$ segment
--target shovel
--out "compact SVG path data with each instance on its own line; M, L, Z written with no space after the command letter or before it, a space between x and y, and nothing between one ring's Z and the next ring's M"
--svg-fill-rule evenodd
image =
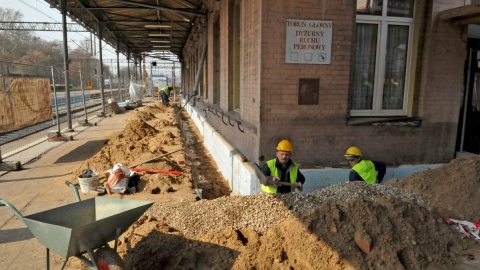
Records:
M93 172L94 171L90 170L89 164L87 161L87 170L84 170L82 174L82 178L91 178L93 176Z
M181 171L169 170L155 170L143 168L135 167L131 167L130 170L138 172L155 173L173 174L177 175L181 175L182 173Z
M133 168L134 168L145 163L148 163L159 159L163 157L174 153L179 151L183 150L183 148L179 148L181 149L178 149L174 151L158 156L148 160L142 162L129 167L130 169Z
M268 185L268 181L267 176L264 175L260 168L258 164L254 163L253 163L254 165L255 173L259 179L261 184ZM277 182L281 185L286 186L294 187L298 188L297 184L296 183L280 182L281 181Z

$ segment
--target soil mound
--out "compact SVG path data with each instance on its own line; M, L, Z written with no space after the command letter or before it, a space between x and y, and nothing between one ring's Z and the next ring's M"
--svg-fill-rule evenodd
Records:
M400 180L394 179L387 182L386 185L406 189L422 197L425 202L439 217L471 221L475 222L480 221L480 210L479 212L480 198L479 194L480 188L480 157L476 156L472 156L464 159L454 159L449 163L441 166L433 170L429 170L412 174Z
M138 118L138 119L143 121L147 121L151 120L155 118L155 116L153 113L144 111L142 110L137 109L131 114L133 115L129 118L131 119L134 120L132 119Z
M147 113L154 114L154 115L167 112L168 111L170 111L166 107L162 105L161 101L159 101L154 104L155 105L147 106L141 110L143 111L141 112Z
M150 136L154 136L159 132L155 128L151 126L147 123L146 122L139 119L134 119L130 121L129 121L122 134L123 137L125 137L129 138L133 140L139 140L145 137Z
M421 200L407 190L379 185L369 185L359 182L336 185L309 195L304 194L239 196L224 197L212 200L155 204L148 212L151 218L150 222L144 219L135 224L121 240L120 248L123 252L129 269L289 269L453 269L456 265L459 252L457 242L460 238L441 219L434 217Z

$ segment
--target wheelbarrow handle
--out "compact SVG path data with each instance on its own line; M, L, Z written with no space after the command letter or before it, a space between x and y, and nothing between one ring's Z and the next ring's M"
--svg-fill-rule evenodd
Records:
M67 180L66 182L65 180L65 184L70 187L71 187L75 194L77 201L78 202L80 202L81 201L78 190L77 190L76 186Z
M6 206L23 222L23 218L24 218L22 214L11 204L8 202L4 200L0 199L0 205L4 205Z

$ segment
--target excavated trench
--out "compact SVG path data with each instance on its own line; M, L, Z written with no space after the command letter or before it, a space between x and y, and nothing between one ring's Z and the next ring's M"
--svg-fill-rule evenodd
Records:
M174 110L176 114L176 118L181 135L182 139L182 143L185 147L184 146L184 151L186 162L190 165L192 177L192 186L197 196L197 200L204 199L214 199L221 196L210 196L205 197L203 193L202 185L208 181L198 168L202 167L206 164L198 157L205 155L207 150L203 147L203 143L202 138L197 135L192 126L194 124L191 120L190 116L183 111L179 113L179 108L175 105ZM222 194L222 197L229 194ZM213 194L217 194L214 191Z

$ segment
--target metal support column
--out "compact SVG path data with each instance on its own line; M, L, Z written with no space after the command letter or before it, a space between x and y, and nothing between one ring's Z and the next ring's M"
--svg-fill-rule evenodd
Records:
M100 71L100 75L99 73L100 80L101 100L102 110L99 115L100 116L105 116L106 110L105 102L104 87L104 73L102 51L102 40L103 34L102 34L104 26L103 23L99 22L98 25L98 31L99 47L99 51Z
M69 70L68 47L67 29L66 20L67 0L62 0L61 3L62 24L63 42L64 57L65 87L67 117L68 127L68 131L73 131L72 123L71 110L70 84L69 81Z
M122 101L122 98L120 84L120 71L119 54L119 43L117 39L117 47L116 51L117 59L117 80L118 96L118 100L119 102Z
M82 71L82 67L81 66L79 72L81 88L82 92L82 99L83 103L84 113L85 118L83 122L81 122L79 121L80 124L84 125L88 124L88 115L86 106L85 93L83 83L83 79L81 69Z
M198 94L198 87L200 80L200 79L202 76L203 68L207 52L208 46L208 28L204 26L204 46L203 50L199 64L195 79L195 83L192 95L194 96Z
M54 68L55 67L51 66L52 80L54 95L54 101L55 113L57 129L57 136L61 136L60 115L59 117L59 115L57 95L55 84Z
M130 57L130 52L131 51L127 50L127 76L129 80L128 82L128 86L126 87L129 87L130 82L131 78L130 69L130 61L131 55Z
M143 85L144 79L142 67L142 59L141 55L138 56L139 60L139 73L142 86Z

